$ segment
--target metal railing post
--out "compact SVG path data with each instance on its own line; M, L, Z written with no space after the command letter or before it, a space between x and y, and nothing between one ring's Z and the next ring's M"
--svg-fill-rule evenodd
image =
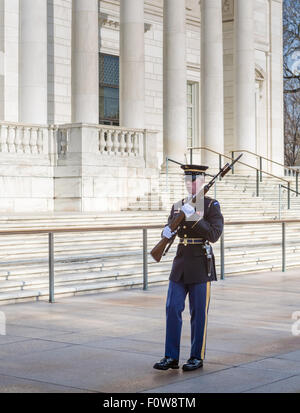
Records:
M279 184L279 219L281 219L281 184Z
M256 169L256 195L258 198L259 194L259 171L260 170Z
M282 222L282 272L285 272L286 270L286 231L285 222Z
M219 172L222 168L222 156L223 155L219 154ZM221 174L219 177L219 181L221 181L222 177L221 179Z
M49 301L50 303L54 303L55 299L54 301L54 234L50 232L48 235L49 239Z
M288 182L288 209L290 209L290 182Z
M297 169L296 174L296 188L297 194L296 192L296 197L298 197L298 191L299 193L298 188L298 178L299 172Z
M225 272L224 251L224 229L223 227L223 231L220 238L220 249L221 267L221 280L224 280L225 278Z
M232 163L234 159L234 151L232 151ZM232 166L232 174L234 174L234 166Z
M147 229L144 228L143 231L143 290L147 290L148 288L148 266L147 247Z
M194 149L190 148L190 164L194 163L192 162L193 156L193 150Z
M166 189L167 193L169 191L168 182L168 157L166 157Z
M262 182L262 157L261 156L259 157L260 163L260 182Z

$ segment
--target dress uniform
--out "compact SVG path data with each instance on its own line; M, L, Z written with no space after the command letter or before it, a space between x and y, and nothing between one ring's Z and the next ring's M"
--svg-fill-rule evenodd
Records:
M166 326L165 357L153 366L155 369L166 370L170 368L179 369L178 363L180 350L180 341L182 322L182 312L185 306L186 295L189 294L189 302L191 321L191 349L190 358L187 363L183 365L183 370L193 370L202 366L205 357L207 322L210 296L211 281L217 281L214 256L210 242L215 243L222 234L224 221L218 201L209 197L203 196L200 210L194 209L189 201L190 197L173 204L168 220L168 224L163 231L164 236L170 237L178 235L179 242L169 278L169 285L166 304ZM193 182L201 175L205 175L206 166L190 165L182 165L185 175L191 175ZM169 226L172 220L180 211L185 211L185 219L178 228L176 234L171 232ZM191 211L187 215L187 209Z

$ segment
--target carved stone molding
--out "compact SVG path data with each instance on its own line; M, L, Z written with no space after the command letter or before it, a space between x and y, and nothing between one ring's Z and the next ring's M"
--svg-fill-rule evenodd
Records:
M222 10L223 12L223 17L228 18L233 18L234 16L234 0L223 0Z
M120 24L117 18L107 15L109 14L104 13L100 13L99 16L99 22L101 27L106 27L115 29L119 28Z
M144 26L144 31L145 33L151 30L152 26L151 24L147 23L145 23Z
M107 15L109 14L104 13L100 13L99 16L99 22L101 27L105 27L113 29L118 29L120 28L120 24L119 20L116 17L112 16ZM144 31L145 33L151 30L152 25L148 23L145 23L144 26Z

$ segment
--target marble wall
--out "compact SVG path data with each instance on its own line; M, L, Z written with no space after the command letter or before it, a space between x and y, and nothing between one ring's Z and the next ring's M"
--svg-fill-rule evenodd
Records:
M17 138L16 152L5 152L4 148L10 143L4 140L6 122L13 124L20 122L19 100L20 88L19 63L20 47L19 42L20 0L0 0L0 120L3 125L0 158L1 199L0 210L7 211L51 211L55 208L61 210L81 210L108 209L111 205L116 210L153 187L163 156L163 0L145 0L145 128L148 132L146 142L152 143L138 164L128 164L122 159L120 164L109 165L109 160L98 154L96 158L84 149L75 166L73 155L64 159L56 154L57 148L56 134L59 127L70 130L71 137L78 141L82 139L87 143L86 136L90 136L90 129L71 125L72 0L47 0L48 36L47 44L48 66L48 95L47 110L48 124L57 126L48 130L48 153L21 153ZM258 153L283 163L282 55L282 0L249 0L254 2L255 57L256 77L256 149ZM223 0L224 113L224 151L228 154L234 147L234 0ZM197 130L201 131L200 84L201 71L200 52L200 9L198 0L186 0L186 44L187 80L198 84L197 100L198 104ZM99 5L99 52L120 56L119 39L120 21L118 0L100 0ZM201 135L198 131L194 144L202 145ZM269 164L264 167L271 172L282 172ZM146 167L146 154L151 161ZM92 164L87 160L90 155Z

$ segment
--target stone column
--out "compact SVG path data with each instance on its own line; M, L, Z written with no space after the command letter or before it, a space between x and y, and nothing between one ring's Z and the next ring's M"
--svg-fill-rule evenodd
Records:
M210 148L218 152L224 153L224 93L223 70L223 45L222 22L222 0L202 0L201 5L201 124L202 146ZM219 168L219 156L209 151L203 151L202 163L214 169Z
M186 85L187 81L186 68L186 47L185 24L185 0L164 0L163 35L163 133L164 155L164 164L166 156L180 162L185 162L184 154L187 146L187 110ZM177 164L169 163L169 168L178 170Z
M1 59L4 54L5 52L5 2L4 0L0 0L0 51ZM3 72L5 71L1 70L0 75L0 119L5 120L5 77Z
M144 50L144 1L138 0L122 0L120 3L120 125L125 127L134 128L144 128L144 111L145 89L145 73Z
M41 124L47 123L47 1L43 0L22 0L20 3L20 76L20 95L19 99L20 107L19 118L21 122Z
M256 131L255 130L255 65L253 15L253 1L245 0L236 0L235 3L235 91L235 145L234 149L240 149L255 152ZM257 167L257 162L255 157L245 153L241 161ZM239 167L245 171L250 172L249 168Z
M283 85L283 44L282 21L282 3L273 1L269 3L270 27L271 38L270 39L270 92L270 117L271 139L271 146L269 149L268 157L284 165L284 130ZM277 175L284 176L284 169L278 165L272 164L271 172Z
M97 124L99 123L99 63L98 30L98 0L73 0L72 19L72 123L79 122Z

